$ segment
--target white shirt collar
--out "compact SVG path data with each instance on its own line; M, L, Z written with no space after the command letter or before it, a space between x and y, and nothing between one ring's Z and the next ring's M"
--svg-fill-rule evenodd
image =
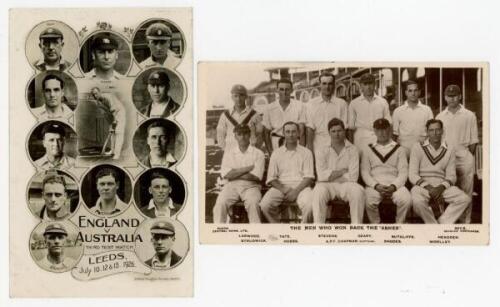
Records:
M252 153L253 151L253 146L250 144L245 152L242 152L240 149L238 144L236 143L233 147L232 149L233 153L239 153L243 154Z
M49 64L45 62L46 61L42 58L38 60L35 64L36 66L44 64L49 67L55 67L61 65L59 64L64 64L66 62L64 57L61 55L58 62L55 66L49 66Z
M175 209L174 205L173 207L173 202L171 198L169 197L168 196L167 203L167 207L170 209ZM150 199L147 209L151 209L155 208L156 210L156 207L154 203L154 200L152 199Z
M388 144L384 145L382 145L377 142L374 143L374 146L380 148L391 148L397 145L397 143L395 141L391 140Z
M297 143L296 147L293 149L288 149L284 143L281 147L283 147L283 151L286 152L297 152L298 148L301 145Z
M362 97L365 101L370 102L372 102L380 98L379 97L378 95L374 93L374 94L371 100L367 100L369 99L363 94L362 93L360 97Z
M164 268L169 268L170 266L172 254L172 250L169 250L165 259L165 262L161 262L158 258L156 254L153 256L152 261L151 263L153 268L155 267Z
M429 139L427 139L423 142L423 146L429 147L429 146L433 148L429 141ZM446 143L443 139L441 142L440 149L441 147L448 148Z
M253 109L251 108L247 106L246 106L244 110L240 113L237 112L235 107L232 108L231 115L236 113L239 114L244 114L249 112Z
M355 146L352 143L347 140L347 137L344 141L344 147L341 152L342 152L349 149L351 146ZM329 148L329 150L331 150L335 151L335 150L332 146L332 145L329 146L325 148Z
M446 109L443 111L450 114L456 114L463 111L464 108L462 104L459 104L458 110L454 113L451 112L448 108L447 106Z
M415 108L419 108L425 105L419 100L418 101ZM406 108L412 108L409 105L408 100L405 100L405 102L403 106Z
M153 163L154 159L152 157L150 153L149 157L149 161L151 165L167 165L169 163L173 163L177 162L177 161L173 155L171 153L167 152L165 159L165 163L157 164L158 163Z
M119 80L124 77L124 76L119 73L115 70L113 68L113 74L112 78L118 80ZM97 79L96 71L94 67L89 73L91 78L95 79L96 77ZM101 79L104 80L106 79Z
M96 203L96 206L93 208L95 212L102 215L107 214L113 214L119 212L123 212L126 208L127 210L127 205L128 204L124 203L117 195L115 196L116 200L114 211L116 212L112 213L102 213L101 210L101 201L102 203L101 197L99 197Z

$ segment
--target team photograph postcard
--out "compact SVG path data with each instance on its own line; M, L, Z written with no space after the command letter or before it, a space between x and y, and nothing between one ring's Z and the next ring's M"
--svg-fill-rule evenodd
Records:
M489 116L488 65L484 63L412 63L262 62L200 62L198 66L198 111L199 121L200 239L202 243L234 244L417 245L483 245L489 243Z

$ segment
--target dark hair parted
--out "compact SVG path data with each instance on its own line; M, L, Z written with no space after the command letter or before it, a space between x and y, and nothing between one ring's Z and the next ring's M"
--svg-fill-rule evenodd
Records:
M332 118L328 123L328 130L335 126L341 126L343 130L344 128L345 130L345 126L343 121L337 118Z
M164 179L168 181L166 182L169 182L168 178L163 174L159 172L156 171L152 173L150 178L150 182L151 182L155 179Z
M62 78L56 75L52 74L48 74L43 78L42 83L42 89L45 90L46 86L46 81L51 80L55 80L59 81L62 90L63 88L64 90L64 82Z
M283 131L284 134L285 127L288 125L294 125L296 127L297 131L299 131L299 127L298 123L291 121L287 121L289 122L285 122L282 127Z
M443 122L441 120L437 119L431 119L426 122L426 129L429 129L429 126L433 124L437 123L439 124L441 129L443 129Z
M405 82L405 90L407 90L410 85L417 85L417 88L420 89L420 87L418 83L416 81L412 80L409 80Z
M105 176L112 176L117 184L119 181L117 172L112 168L108 167L107 167L100 169L95 176L96 182L101 178Z

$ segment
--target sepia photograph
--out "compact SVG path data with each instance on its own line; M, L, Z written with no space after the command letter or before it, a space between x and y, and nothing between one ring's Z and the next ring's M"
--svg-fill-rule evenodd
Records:
M120 80L124 78L129 70L132 63L130 47L125 38L116 32L108 31L99 31L90 35L83 44L80 51L79 58L80 67L85 74L85 78L93 80L106 81Z
M124 93L121 87L117 85L101 84L95 81L90 81L86 80L80 83L81 93L79 106L75 111L75 125L78 136L78 165L89 166L98 161L111 161L125 163L129 166L135 165L135 163L132 151L132 136L137 124L136 113L131 102Z
M146 117L160 117L165 118L170 117L179 112L186 98L186 89L182 77L175 72L171 70L163 68L151 68L142 72L135 80L132 91L132 99L138 111Z
M133 141L134 153L139 163L143 166L149 168L157 166L172 167L176 165L178 161L182 160L186 150L186 136L178 124L169 120L161 118L147 120L140 124L134 135Z
M83 200L90 213L99 216L104 216L109 217L118 215L126 211L129 206L132 194L132 183L129 174L124 170L114 165L104 164L100 164L89 170L83 178L81 186L81 192Z
M83 247L82 242L77 240L78 233L78 229L71 221L61 221L55 222L41 222L32 232L29 244L30 248L31 256L38 266L44 270L55 273L61 273L66 272L72 269L80 259L83 254Z
M152 19L144 22L137 29L132 40L132 45L134 57L142 69L147 69L153 67L162 67L171 69L175 69L181 62L185 52L185 38L180 28L171 21L164 19Z
M56 119L66 121L71 117L78 103L78 90L75 82L71 76L63 72L50 70L42 72L36 75L30 82L27 88L27 99L32 112L38 120Z
M42 220L47 221L67 220L78 208L80 199L79 186L77 179L68 173L59 170L51 169L52 170L42 171L34 175L28 187L27 196L29 207L34 216L38 217Z
M33 129L27 141L27 149L32 162L38 170L46 170L57 169L66 170L75 166L75 158L77 154L76 148L77 144L77 135L71 126L63 122L53 120L49 120L41 123Z
M8 82L9 106L9 137L10 179L10 223L11 297L148 297L193 296L193 257L186 257L190 251L194 206L190 186L193 181L192 166L192 120L193 72L192 11L189 7L109 8L14 8L9 11L9 60L7 64L11 68ZM163 223L153 230L147 228L147 258L139 259L136 253L136 242L144 239L136 232L143 221L158 218L172 218L174 227ZM151 241L152 231L156 239Z
M181 211L185 203L187 191L183 179L176 173L170 170L163 168L152 168L147 170L139 176L134 185L134 201L139 211L149 218L164 217L173 217Z
M177 221L169 218L164 217L162 218L148 219L142 222L138 228L137 232L145 241L136 241L136 253L139 259L147 266L154 270L168 270L173 269L182 263L187 254L189 247L189 239L188 234L184 226Z
M50 70L57 71L66 71L75 63L78 56L79 46L79 41L77 35L73 29L63 22L55 20L48 20L36 25L28 35L26 42L26 57L34 69L41 72Z

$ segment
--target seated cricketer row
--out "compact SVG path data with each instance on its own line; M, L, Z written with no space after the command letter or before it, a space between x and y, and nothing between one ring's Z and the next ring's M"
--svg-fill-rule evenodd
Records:
M228 110L221 115L217 128L218 144L224 149L234 146L235 140L232 131L236 125L249 125L251 132L251 144L256 146L259 131L263 129L263 137L266 149L270 154L281 146L284 140L282 125L288 121L298 123L300 145L306 145L316 156L321 147L330 145L328 126L329 121L334 118L340 119L348 129L347 136L362 154L367 145L375 143L376 139L373 123L376 119L384 118L393 123L393 137L409 156L413 145L424 141L427 137L426 122L433 118L433 111L419 100L421 91L417 82L410 80L405 83L405 93L407 100L395 110L391 119L387 100L375 94L375 78L368 73L361 76L360 81L362 95L351 101L349 105L342 99L335 97L335 76L330 73L322 73L319 78L320 95L305 104L291 98L293 83L287 79L282 79L276 82L278 98L264 110L261 123L257 112L245 104L247 93L245 86L235 84L231 91L235 109ZM472 199L474 171L474 154L478 139L477 119L474 113L466 109L461 104L462 95L459 86L451 84L447 86L444 92L447 107L435 117L443 122L444 133L443 137L448 145L456 149L457 184ZM471 216L471 203L460 220L470 224Z
M313 191L310 187L314 181L313 162L312 152L298 143L299 128L295 122L286 122L283 128L286 143L273 152L270 159L267 182L271 187L261 200L260 183L262 177L264 160L262 152L250 145L250 129L246 126L237 126L234 132L239 145L224 154L221 172L223 177L230 181L224 187L216 202L214 209L214 220L217 224L226 222L230 206L242 200L248 213L250 223L260 223L260 210L268 222L277 223L280 219L280 207L284 202L297 203L302 212L302 223L326 223L327 211L329 200L340 199L349 203L351 219L351 223L362 223L365 206L370 223L380 223L378 206L383 199L389 198L396 206L396 223L404 223L407 213L413 202L415 212L427 223L455 223L464 212L471 200L465 193L452 185L456 182L455 161L455 152L442 141L443 123L438 120L429 120L426 125L430 138L424 142L415 144L412 149L409 168L405 150L391 139L392 131L389 121L385 119L377 119L373 125L377 141L365 147L361 160L361 174L366 185L364 189L358 183L360 157L357 148L345 138L345 126L341 120L334 118L328 124L332 145L322 148L316 155L317 181ZM409 174L413 186L411 196L405 185Z

